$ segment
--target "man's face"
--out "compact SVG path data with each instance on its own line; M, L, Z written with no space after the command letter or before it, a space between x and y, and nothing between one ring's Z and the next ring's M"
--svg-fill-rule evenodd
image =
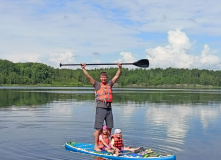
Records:
M106 84L107 80L107 76L100 76L100 79L102 83Z

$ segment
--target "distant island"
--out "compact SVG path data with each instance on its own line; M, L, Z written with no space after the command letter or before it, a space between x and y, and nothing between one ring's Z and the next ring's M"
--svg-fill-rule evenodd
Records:
M221 88L221 71L206 70L194 69L181 69L171 68L163 69L159 68L153 69L146 69L140 68L132 69L122 68L122 73L115 87L143 87L176 88ZM14 63L10 61L0 59L0 86L22 86L26 85L31 86L72 86L72 87L79 86L90 86L89 82L83 74L81 69L72 69L54 68L41 63L34 63L30 62L24 63ZM94 79L99 80L99 73L102 71L107 71L109 78L111 78L115 75L117 68L95 68L95 69L87 70Z

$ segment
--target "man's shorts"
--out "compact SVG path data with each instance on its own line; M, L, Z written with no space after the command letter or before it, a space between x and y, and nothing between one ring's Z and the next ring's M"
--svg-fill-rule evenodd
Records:
M113 121L112 108L106 108L96 107L95 123L94 128L96 129L100 129L98 130L102 129L104 122L105 120L107 128L113 128Z

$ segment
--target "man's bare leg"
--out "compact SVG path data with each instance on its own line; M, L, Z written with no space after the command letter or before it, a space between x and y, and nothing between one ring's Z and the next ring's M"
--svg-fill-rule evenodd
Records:
M110 136L111 134L111 132L112 128L108 128L108 132Z
M100 152L101 151L100 147L99 149L97 143L99 138L100 130L97 130L94 132L95 142L94 150Z

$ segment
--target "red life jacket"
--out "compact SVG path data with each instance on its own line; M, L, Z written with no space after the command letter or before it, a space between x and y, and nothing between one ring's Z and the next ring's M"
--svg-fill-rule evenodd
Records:
M103 83L100 83L100 87L101 86L99 90L97 91L96 92L96 100L98 100L102 102L112 102L112 93L111 86L108 84L104 85Z
M112 135L111 138L114 138L114 145L113 146L119 149L120 151L122 146L123 148L123 141L122 136L119 138L114 135Z
M109 138L108 134L103 134L102 132L102 138L104 142L108 145L109 143ZM101 140L99 140L98 143L98 148L103 148L105 146Z

